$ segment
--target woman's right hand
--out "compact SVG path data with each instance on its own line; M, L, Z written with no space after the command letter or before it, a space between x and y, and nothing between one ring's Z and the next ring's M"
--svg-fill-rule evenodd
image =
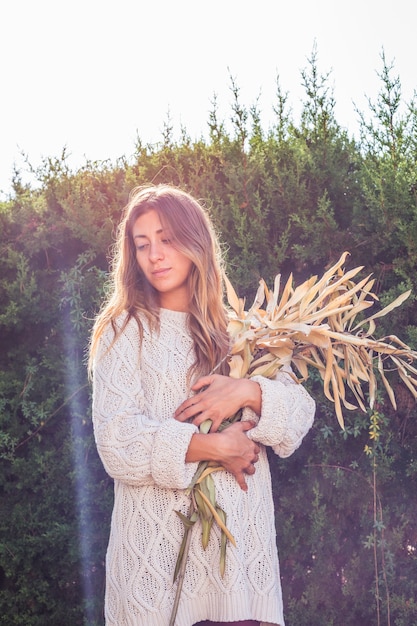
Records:
M246 432L255 426L254 422L248 421L243 422L235 422L220 432L211 433L205 434L201 433L197 433L192 436L186 455L186 462L215 461L221 465L228 471L234 475L239 485L243 490L247 491L247 486L245 478L245 474L251 475L255 473L255 463L258 461L260 449L259 445L248 438Z
M251 475L255 473L255 464L258 460L260 451L259 445L251 440L246 436L246 432L255 426L252 422L236 422L225 429L221 432L216 434L218 441L218 457L216 460L228 471L234 475L240 487L246 491L248 487L245 478L245 474Z

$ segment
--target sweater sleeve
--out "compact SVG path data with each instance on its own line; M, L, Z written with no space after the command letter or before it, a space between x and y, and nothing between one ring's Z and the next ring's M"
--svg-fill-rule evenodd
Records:
M290 456L300 445L304 437L310 429L313 423L315 410L315 402L302 385L296 382L288 372L280 371L273 380L260 376L256 376L252 379L260 385L262 397L261 415L257 416L252 410L245 408L242 415L242 420L253 420L257 425L247 433L248 437L259 443L272 447L275 453L284 458Z
M162 419L144 414L144 399L138 355L139 346L133 341L132 334L123 332L112 345L113 331L109 327L101 338L93 375L93 417L94 433L97 449L106 471L112 478L136 486L156 484L161 487L182 489L188 486L197 468L198 463L186 463L185 458L191 438L199 429L192 424L179 422L173 418Z

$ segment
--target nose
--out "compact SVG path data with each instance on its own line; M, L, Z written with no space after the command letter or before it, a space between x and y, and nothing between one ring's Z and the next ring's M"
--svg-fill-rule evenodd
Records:
M149 249L149 257L150 261L154 263L163 258L164 254L163 253L163 248L159 242L154 242L156 243L151 243Z

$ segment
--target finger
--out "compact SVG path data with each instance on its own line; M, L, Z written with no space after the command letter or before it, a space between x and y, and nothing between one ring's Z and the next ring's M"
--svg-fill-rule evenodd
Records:
M238 473L240 474L235 475L235 477L239 485L243 491L247 491L248 489L248 487L244 476L243 473Z
M256 426L255 422L251 421L246 421L242 422L238 422L238 423L241 427L242 431L245 432L255 427Z
M189 399L184 402L176 411L174 415L175 419L182 422L186 421L200 413L202 411L196 405L198 404L198 400L193 399Z
M219 418L215 418L211 413L202 411L192 420L192 424L199 427L203 423L207 420L211 421L210 433L214 433L217 432L223 421Z
M206 376L201 378L193 385L191 389L194 391L199 391L209 386L212 382L212 377Z
M184 422L188 420L191 415L192 417L192 412L190 415L188 409L183 409L181 410L177 410L174 415L174 417L177 421Z
M180 421L185 421L186 418L185 418L183 414L187 407L186 400L186 402L183 402L176 410L174 414L174 418Z
M194 425L199 427L200 425L208 419L210 419L204 412L199 412L198 414L194 416L191 423ZM213 432L213 422L211 419L212 424L210 431Z

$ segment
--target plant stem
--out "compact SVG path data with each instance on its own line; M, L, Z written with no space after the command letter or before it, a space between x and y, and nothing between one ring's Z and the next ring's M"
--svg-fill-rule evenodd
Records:
M186 536L186 540L183 553L180 567L178 571L177 578L177 588L172 611L169 623L169 626L175 626L175 622L178 610L179 603L184 579L187 560L191 538L192 527L185 529ZM190 519L195 510L194 503L192 500L190 507L189 515Z

